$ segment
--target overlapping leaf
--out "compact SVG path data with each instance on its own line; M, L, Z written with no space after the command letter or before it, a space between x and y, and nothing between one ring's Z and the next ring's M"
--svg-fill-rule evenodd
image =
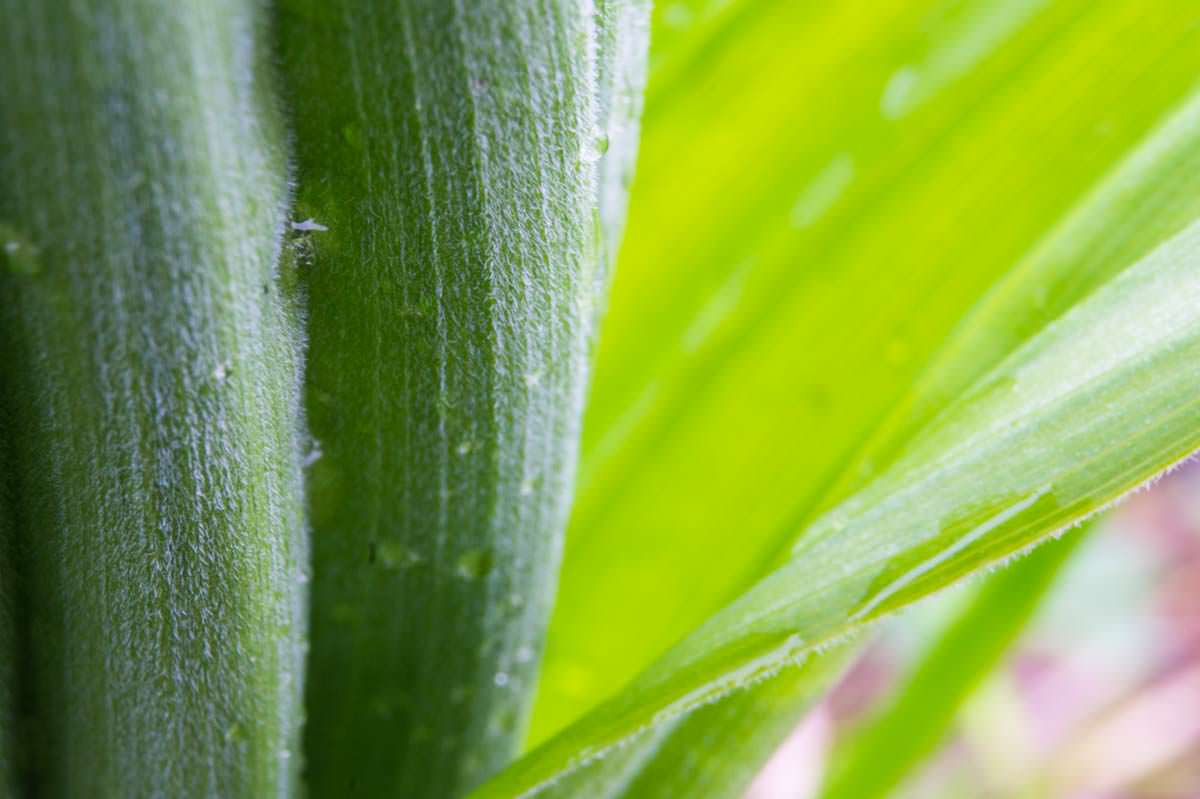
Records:
M824 799L869 799L886 796L938 746L954 719L956 712L971 691L992 670L1030 618L1084 536L1076 532L1041 547L1029 557L991 578L930 642L913 671L887 706L850 740L835 757L835 770L821 794Z
M881 18L765 4L727 14L736 22L713 38L695 88L652 84L641 179L602 356L584 470L584 497L569 540L567 589L556 624L538 734L543 737L587 704L587 696L605 693L756 574L828 499L855 490L892 458L887 448L863 447L863 440L904 441L938 415L975 376L961 364L993 363L1195 215L1195 110L1187 101L1197 70L1192 28L1167 6L991 3L872 10ZM701 147L712 159L690 157L679 131L698 121L718 90L737 101L702 137L747 142L744 148ZM780 99L817 92L836 74L843 101L801 125ZM1104 57L1132 29L1156 40L1155 51ZM955 352L931 373L925 363L955 325ZM1014 316L994 317L1015 295L1035 298ZM987 518L987 495L979 490L967 514ZM768 43L789 37L802 43L775 57ZM855 74L875 74L874 93L856 85ZM836 536L827 567L849 554ZM731 204L763 198L743 219ZM736 188L740 179L759 184L757 194ZM753 647L724 655L749 661ZM867 616L898 599L884 596ZM911 47L925 36L923 60ZM922 557L937 557L936 539ZM600 629L622 637L616 646ZM838 47L851 52L837 65ZM802 173L813 177L798 193Z
M689 83L654 77L648 95L644 142L628 232L605 325L585 434L584 461L532 739L539 741L619 686L763 571L844 480L843 496L885 465L861 454L865 442L898 405L964 314L1189 94L1200 65L1195 33L1168 4L1062 2L1047 6L992 2L831 6L770 2L726 12L731 21L689 65ZM1163 170L1176 188L1160 202L1175 230L1190 211L1189 172ZM911 106L897 107L895 82L910 83L922 79ZM1145 251L1145 241L1110 254L1117 269ZM913 430L945 401L940 397L906 424ZM1122 41L1156 41L1155 48L1120 49Z
M786 561L676 645L617 696L532 753L491 784L489 796L522 792L554 778L565 769L624 741L649 725L667 720L808 657L880 616L1033 544L1054 531L1071 526L1200 449L1200 374L1188 366L1200 355L1200 226L1197 222L1103 286L992 370L936 419L928 433L867 487L809 525Z
M47 796L284 796L298 783L306 602L307 545L298 440L300 352L293 263L279 259L288 206L287 137L274 89L266 8L253 0L131 1L56 3L0 2L0 332L4 424L12 438L9 473L22 580L21 690L37 720L14 735L27 752L33 790Z
M313 617L307 731L307 775L313 793L457 797L509 760L524 731L554 587L573 481L598 289L607 287L608 247L624 217L625 191L635 149L645 51L645 0L607 0L599 5L531 0L471 4L433 0L280 3L280 47L296 135L298 218L312 217L301 251L308 297L307 416L323 455L311 466L308 485L314 535Z

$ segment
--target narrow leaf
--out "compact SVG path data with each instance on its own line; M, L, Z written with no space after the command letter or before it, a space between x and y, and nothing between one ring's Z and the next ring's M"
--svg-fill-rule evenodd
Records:
M683 640L618 696L499 776L480 795L506 795L530 790L653 723L659 723L808 656L877 618L1084 519L1200 448L1200 410L1196 372L1188 367L1200 350L1200 224L1191 226L1087 298L1000 364L938 418L930 430L877 480L816 521L804 532L789 560Z
M795 728L798 722L821 698L842 673L861 648L857 641L850 641L809 660L802 667L786 670L766 681L698 710L686 717L675 732L663 742L623 795L640 799L667 799L678 796L730 797L735 799L743 794L770 755Z
M1044 545L1025 558L989 579L968 603L933 640L912 673L878 716L868 721L834 757L835 771L821 793L822 799L870 799L887 796L935 750L951 727L958 709L982 679L992 672L1030 618L1085 534L1077 531Z
M1200 94L1195 94L1163 122L1042 241L960 322L919 380L861 448L841 469L823 505L836 504L852 489L865 464L883 465L891 462L935 410L953 398L1026 339L1128 263L1183 226L1200 211L1191 189L1200 178ZM788 683L784 674L763 687L741 692L722 700L722 727L742 725L784 731L797 723L802 701L793 705L777 700L783 689L772 682ZM715 735L704 725L705 715L696 712L671 732L672 746L657 749L687 751L693 759ZM672 772L687 781L692 767L682 759L669 760L661 753L642 753L639 768L654 769L662 783L672 784ZM757 751L742 746L738 764L728 766L730 774L749 773L770 754L770 735L748 736L746 741L759 743ZM740 782L709 775L710 785L725 784L730 796L740 793ZM949 693L943 702L928 701L948 715L959 700ZM1021 573L1043 572L1044 556L1018 568ZM773 696L777 715L770 714L757 695L761 691ZM802 694L811 690L798 675L792 682ZM996 580L1017 585L1023 579L1016 575ZM726 762L725 756L713 750L707 760ZM903 747L893 747L899 758L892 765L899 770ZM652 736L643 735L631 746L640 747ZM909 762L920 753L908 752Z
M22 574L28 576L31 682L38 734L32 762L46 796L269 796L289 793L298 767L303 626L301 483L297 442L300 354L291 299L281 295L276 267L287 199L283 127L274 100L261 4L250 0L208 0L42 3L3 0L0 11L0 370L12 427Z
M315 571L307 752L312 793L452 797L462 794L509 759L523 736L559 565L562 533L572 495L581 414L597 310L632 163L646 27L643 2L353 0L336 3L290 0L282 4L281 47L296 127L298 219L312 220L299 245L310 306L307 406L315 447L310 479Z
M778 743L795 727L796 720L818 700L859 649L850 642L797 669L789 669L771 679L682 717L645 731L619 749L589 763L536 793L546 799L616 799L620 797L739 796Z
M573 512L532 737L538 743L621 686L771 566L810 519L879 474L888 464L864 452L865 441L902 406L963 317L1030 255L1080 202L1193 95L1200 62L1200 29L1178 3L992 0L819 4L766 0L733 4L710 22L685 80L656 72L649 87L639 172L585 427L579 498ZM1149 232L1114 251L1087 244L1065 264L1101 262L1118 271L1193 218L1197 204L1194 127L1144 180L1169 183L1150 205L1123 200L1088 225ZM907 440L963 389L957 375L948 393L930 397L894 422ZM1056 315L1038 308L1023 312L997 357ZM1067 266L1042 292L1048 309L1076 291L1078 266ZM998 341L982 326L970 351L987 354Z

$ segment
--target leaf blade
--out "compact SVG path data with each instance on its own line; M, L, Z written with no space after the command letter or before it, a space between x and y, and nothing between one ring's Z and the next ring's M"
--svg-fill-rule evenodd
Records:
M976 686L993 670L1025 626L1080 542L1084 540L1087 531L1075 531L1041 546L1027 557L989 578L970 602L935 637L908 678L879 714L866 722L834 757L835 769L819 795L824 799L843 797L866 799L888 795L935 750L954 721L955 713Z
M752 686L686 717L660 746L623 795L640 799L702 794L714 798L742 796L767 759L836 681L862 647L856 639L840 644L797 668L786 670L759 685Z
M869 486L817 520L804 533L789 560L683 640L613 700L485 786L480 796L523 793L553 778L577 749L594 755L652 723L660 723L733 690L738 685L798 661L890 611L1084 519L1200 449L1198 379L1186 366L1200 351L1200 225L1196 223L1092 294L977 383L977 391L948 411L936 427Z
M523 732L557 574L562 532L570 500L590 349L614 231L624 214L624 190L636 143L645 5L639 0L607 0L600 6L551 0L485 3L481 8L438 0L372 0L329 5L298 0L285 4L281 39L297 124L300 214L328 229L311 235L308 417L324 454L309 472L315 544L314 617L307 747L314 793L457 797L506 762Z
M965 16L938 22L933 5L872 5L878 16L763 3L711 52L713 74L701 73L694 88L651 88L638 186L585 430L580 499L572 520L532 741L538 742L620 685L774 562L797 531L837 493L856 489L886 464L862 456L864 447L966 312L1193 88L1196 63L1185 21L1165 5L1057 3L1037 9L963 73L897 121L881 117L881 95L898 65L945 59L971 21L1013 17L1006 2L961 3ZM1109 58L1132 29L1162 45L1137 63ZM811 210L829 204L830 191L837 196L811 225L792 228L793 205ZM607 635L583 632L622 629L620 646ZM847 308L869 321L847 326ZM902 422L907 436L920 419ZM727 110L709 122L714 105Z
M303 653L305 548L298 439L300 347L294 304L278 261L287 203L285 138L271 76L263 9L244 1L135 3L3 4L0 86L0 340L3 351L3 398L13 439L14 504L30 646L22 679L42 734L29 742L35 786L48 795L270 795L288 792L297 778Z
M1200 147L1194 146L1200 126L1200 94L1195 93L1164 119L1079 205L963 318L927 369L860 450L844 465L824 505L840 500L852 487L863 463L885 464L894 459L909 437L929 421L931 413L958 394L1029 335L1066 310L1128 261L1186 224L1200 209L1187 199L1200 176ZM745 722L787 727L788 722L771 718L763 705L743 691L722 701L722 705L746 705L740 713L732 707L725 709L723 723L727 727L742 715ZM709 733L696 713L670 734L677 748L687 746L686 739L704 740ZM667 770L671 763L658 763L662 740L656 740L638 768ZM757 752L764 760L770 747L765 741ZM797 690L808 690L801 680ZM746 733L747 743L755 737Z

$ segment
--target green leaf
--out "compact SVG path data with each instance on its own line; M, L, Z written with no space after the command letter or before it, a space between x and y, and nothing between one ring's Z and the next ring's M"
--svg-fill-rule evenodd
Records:
M1159 127L1042 242L956 328L921 378L843 469L830 494L830 500L839 501L852 486L861 463L887 463L934 411L1031 335L1112 274L1129 259L1175 230L1199 210L1193 202L1182 201L1200 170L1200 147L1196 146L1200 122L1200 98L1190 100ZM788 718L788 705L778 702L783 718L771 717L754 695L760 690L776 693L785 689L770 686L730 696L721 704L739 706L724 709L723 725L731 728L736 717L746 726L785 730L799 721L797 710ZM672 734L678 748L696 751L712 736L697 713ZM744 748L736 765L729 765L730 774L753 774L753 764L762 764L771 750L769 734L746 739L759 741L757 750ZM662 757L643 756L643 767L656 769L667 785L672 766L687 779L683 761L661 763ZM949 692L940 704L927 696L928 706L949 713L959 700ZM890 743L893 769L901 769L903 746ZM1019 570L1041 574L1041 557ZM724 782L732 796L742 791L736 778ZM1016 574L998 582L1018 584L1023 579ZM885 771L873 767L871 773L882 780ZM722 785L716 775L708 776L711 785ZM848 795L866 788L857 782ZM797 691L811 690L800 680ZM909 745L920 739L910 735L905 740ZM908 751L910 760L921 753ZM714 753L711 760L725 761Z
M572 799L576 797L588 797L592 799L618 799L626 794L630 784L646 766L677 727L677 722L670 722L645 731L622 748L587 763L537 793L542 799Z
M568 579L551 641L550 669L539 705L544 723L536 732L535 741L587 701L622 679L622 666L654 651L645 632L658 624L682 631L708 597L719 597L720 591L706 591L714 583L745 584L761 567L750 567L740 576L729 566L765 532L768 552L794 537L815 510L857 488L895 456L895 446L911 437L988 366L1074 302L1196 216L1196 101L1183 94L1194 80L1194 49L1172 46L1156 50L1153 63L1111 63L1114 75L1161 74L1160 95L1151 103L1136 83L1121 78L1085 83L1060 79L1078 59L1095 52L1096 42L1128 32L1129 23L1167 30L1172 14L1153 6L1133 10L1117 5L1100 11L1079 8L1033 17L1033 30L1017 27L1013 41L1001 43L960 80L975 85L968 95L951 83L928 104L927 116L939 105L971 103L966 121L977 137L958 136L955 150L929 150L904 176L914 182L915 196L896 194L868 215L870 195L845 191L839 201L849 209L839 217L836 203L816 226L834 227L847 235L845 244L822 237L817 244L851 247L864 236L856 251L905 254L924 229L937 234L942 249L926 251L886 272L855 270L853 263L836 263L813 279L777 283L776 295L791 290L793 310L809 304L827 329L837 321L820 311L838 287L851 299L853 288L873 301L848 300L847 307L871 307L873 315L893 313L896 320L925 326L914 356L911 329L906 333L904 358L887 369L868 359L841 364L840 354L850 341L862 349L885 349L892 336L809 335L802 348L788 327L804 327L808 316L796 310L771 328L772 337L732 336L720 362L740 364L742 383L756 377L760 390L727 391L720 402L705 400L713 381L697 367L692 393L680 411L692 415L693 423L652 431L657 447L638 451L681 468L690 480L670 482L657 476L658 468L623 489L653 492L658 515L653 536L631 523L609 526L614 514L625 520L624 502L605 509L602 540L576 518L569 541L568 572L574 546L585 566ZM816 475L807 498L771 498L770 489L784 478L769 470L742 469L743 478L729 473L729 465L705 456L705 452L764 452L751 447L715 446L731 415L739 419L758 412L776 441L802 436L813 441L801 470ZM821 417L803 404L765 405L763 401L809 375L804 363L820 365L819 373L842 367L852 378L837 386L833 409L888 401L882 422L868 418L857 442L843 432L843 450L833 458L828 451L840 432L803 421ZM623 397L605 393L606 382L597 383L598 433L587 436L592 455L585 454L584 498L594 483L606 487L600 470L588 467L625 447L646 415L660 393L655 388L639 401L635 382ZM971 196L976 205L955 209L960 224L952 228L918 212L936 196L925 184L940 186L951 200L956 176L990 160L999 163ZM958 291L939 293L937 303L911 304L906 284L930 269L926 261L945 272L945 251L953 252ZM651 272L632 260L637 300L662 305L677 301L679 279L671 290L656 291L654 281L671 282L669 260L657 259ZM689 161L684 157L655 158L656 99L665 96L651 85L641 179ZM736 522L737 537L727 538L720 523L728 491L763 491L767 497ZM813 251L813 242L776 234L767 264L779 269ZM1058 48L1043 47L1038 70L1010 71L998 82L995 63L1021 59L1030 39L1044 43L1050 36ZM743 14L736 32L722 39L727 50L735 50L730 39L748 43L786 29L777 17L755 29ZM672 335L648 336L644 314L636 329L641 352L618 341L622 364L636 370L644 352ZM1070 113L1056 117L1057 128L1044 136L1037 99L1051 88ZM927 355L953 327L960 328L940 367L926 368ZM1045 184L1011 179L1011 174L1038 175L1038 162L1055 163L1055 180ZM678 229L703 240L699 246L712 250L718 235L702 224L680 225ZM739 324L742 298L711 332L714 337ZM998 234L990 209L1003 210L1014 234L1010 240ZM971 4L965 9L986 20L1005 10L999 4ZM1130 110L1117 129L1105 118L1111 103ZM691 590L678 589L688 604L674 603L672 585L687 585L692 571L702 576ZM653 233L670 240L674 229L663 221L665 210L654 217ZM641 194L635 193L629 245L635 246ZM603 604L593 598L599 584L620 586ZM773 528L759 527L759 515L792 516ZM685 329L689 318L676 325L661 310L653 317L665 328ZM1017 267L1003 254L1024 239L1016 251L1029 253ZM1012 213L1013 200L1021 197L1021 209L1036 201L1036 214ZM736 271L737 258L725 257L712 270ZM974 28L959 25L942 44L953 51L953 36ZM1026 127L1039 135L1019 137L1020 150L1008 141ZM630 268L624 259L616 288L618 297ZM759 317L777 299L764 294L757 309ZM619 630L621 645L607 642L603 629ZM1010 275L978 302L979 295L1006 272ZM616 422L606 428L602 419L608 402ZM921 128L895 138L924 141ZM622 327L614 310L606 335ZM738 168L752 172L757 164L742 158ZM1100 185L1081 203L1078 195L1099 181ZM689 496L672 499L673 486L681 486ZM712 103L712 86L701 80L707 102ZM978 306L972 317L961 318L971 302ZM1056 235L1037 237L1057 222ZM687 355L699 364L711 353ZM621 620L636 607L637 622ZM1026 198L1033 184L1043 196ZM692 521L686 529L677 520L684 514ZM674 174L676 188L690 176ZM851 48L857 59L871 49ZM677 191L685 204L694 192ZM601 372L609 344L602 342ZM1000 312L1004 307L1021 309L1011 316ZM761 60L765 47L757 47L753 58ZM648 588L656 592L652 600L641 597ZM696 272L694 261L686 261L690 276ZM729 81L746 94L745 82ZM573 631L587 629L583 642ZM633 602L621 603L619 598L632 594ZM663 380L657 371L647 383ZM986 137L991 125L1000 132ZM660 455L673 447L673 458Z
M16 620L16 572L14 555L15 541L9 485L10 454L8 444L7 420L0 414L0 796L8 797L15 796L18 772L17 747L19 740L16 727L18 695L17 668L19 653Z
M552 799L583 797L602 799L694 796L740 796L768 756L842 672L860 648L853 642L844 644L799 668L787 670L763 683L644 732L617 751L592 761L537 794Z
M975 686L991 673L1028 622L1085 536L1081 531L1053 541L972 587L970 598L933 633L919 662L881 713L872 718L834 752L835 775L823 790L822 797L853 797L859 799L887 795L937 747ZM799 669L786 669L779 675L640 736L632 745L579 770L540 795L551 797L666 797L700 795L713 798L741 796L767 760L862 646L852 640ZM613 763L623 763L624 769L616 773Z
M676 645L623 692L498 777L482 795L520 794L550 779L582 752L598 754L652 723L664 721L748 682L799 661L877 618L1080 521L1200 449L1200 377L1188 366L1200 353L1200 227L1197 223L1100 288L973 385L881 476L841 505L817 519L793 547L790 559Z
M1077 531L1042 546L1032 554L987 580L971 599L935 637L908 678L884 708L834 754L835 769L821 793L822 799L870 799L887 796L939 746L953 722L958 710L981 680L991 673L1023 629L1085 534Z
M560 0L510 0L473 4L440 0L363 0L335 3L291 0L282 4L281 49L296 129L298 219L312 219L302 250L309 307L308 419L321 454L309 470L315 572L307 747L312 793L449 797L462 794L509 759L523 735L554 589L573 479L595 318L630 174L645 54L645 3L610 0L597 7Z
M42 794L49 796L268 796L289 793L298 771L305 553L298 441L300 349L292 298L281 296L277 262L286 220L286 138L277 109L261 4L250 0L206 0L45 3L0 1L0 336L3 401L14 438L12 462L22 577L28 579L29 679L39 736L30 740Z
M883 424L898 426L887 438L908 440L964 386L958 374L943 376L949 391L912 406L914 385L963 318L1146 139L1189 100L1200 65L1197 29L1173 3L874 2L870 8L771 2L737 5L690 64L687 82L653 75L648 93L643 150L585 433L579 497L572 521L532 738L540 742L620 686L765 571L816 514L863 486L889 464L863 448ZM1195 127L1186 121L1175 145L1143 178L1163 184L1144 207L1126 197L1087 224L1125 232L1093 250L1083 237L1060 244L1109 274L1127 265L1196 215ZM1032 327L1017 325L997 339L983 326L970 346L1002 354L1055 314L1031 309ZM1069 269L1043 291L1050 308L1081 293ZM895 98L911 91L911 108Z
M799 720L818 702L860 650L858 641L849 641L808 661L802 667L786 670L759 685L752 686L722 701L703 707L687 716L659 746L622 795L639 799L666 799L679 796L738 797L743 794L770 755L795 728Z

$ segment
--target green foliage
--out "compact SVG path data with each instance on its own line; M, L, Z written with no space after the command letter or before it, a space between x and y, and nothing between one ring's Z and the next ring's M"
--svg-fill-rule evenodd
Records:
M804 715L836 680L859 650L856 640L844 643L797 668L788 670L761 684L747 687L728 701L714 703L698 710L684 718L646 761L624 795L641 799L668 799L673 796L740 797L757 774L765 760L795 728Z
M1186 229L1087 298L982 378L876 481L812 523L794 547L788 559L681 641L621 693L506 772L490 789L501 795L526 791L572 767L575 751L602 751L625 740L649 724L661 722L798 661L879 617L1083 519L1200 448L1200 432L1195 426L1197 379L1184 365L1200 353L1200 226Z
M305 607L301 581L306 562L298 449L300 350L291 300L281 294L280 242L286 217L285 137L269 76L265 23L258 3L230 0L165 3L139 0L125 3L0 3L0 222L0 337L23 568L28 582L29 681L37 709L34 766L46 796L261 796L288 793L297 774Z
M885 708L852 738L834 758L835 771L822 791L822 799L874 799L888 796L941 742L965 698L991 672L1026 624L1084 535L1076 531L1047 544L988 580L935 637L908 678Z
M1200 27L1195 12L1168 0L893 0L838 4L773 0L677 0L658 7L641 153L638 147L648 8L644 0L220 0L0 3L0 402L11 441L0 518L0 795L14 772L14 737L30 750L31 786L47 795L289 795L304 761L309 793L454 797L478 787L478 797L733 797L856 651L860 634L878 618L1052 538L1200 448ZM956 706L1015 636L1071 547L1057 542L987 583L932 648L898 698L845 752L830 795L875 796L893 786L942 735ZM14 721L16 685L35 718ZM561 595L551 614L569 510ZM635 153L640 174L623 231ZM611 304L604 296L623 235Z
M615 688L664 647L751 581L822 512L867 485L891 464L894 487L907 478L893 462L978 379L1034 334L1197 216L1197 102L1191 95L1196 67L1195 29L1174 30L1175 13L1164 4L1059 4L1047 9L992 2L963 4L943 19L930 6L841 15L798 4L742 4L683 81L656 71L648 93L645 139L630 227L604 336L586 436L580 498L568 540L563 589L552 630L535 742ZM895 118L881 113L882 91L899 64L944 66L951 53L962 59L928 97ZM678 151L694 137L740 141L728 166L692 173L679 168L700 161ZM1098 63L1096 46L1137 29L1160 46ZM719 104L718 87L728 95L729 112L708 121L702 134L683 134L708 107ZM788 68L759 68L786 37ZM750 216L724 226L746 197L764 198ZM838 90L838 104L794 101L795 96ZM995 486L989 476L970 488L982 505ZM1107 79L1066 80L1084 64ZM838 108L829 118L798 117L813 106ZM824 563L809 563L806 577L838 561L839 543ZM562 739L562 766L577 746L598 743ZM916 557L937 561L935 536ZM693 325L706 332L700 347L687 345ZM853 174L840 165L839 150L852 154ZM870 309L869 318L841 312L845 308ZM795 123L775 121L795 107ZM807 222L793 228L796 205ZM1048 128L1045 108L1059 109ZM745 176L745 191L727 189Z
M638 183L589 405L579 485L533 734L539 741L622 684L771 564L831 495L860 487L887 464L862 455L862 444L905 398L945 338L989 289L1012 271L1137 144L1186 100L1200 65L1195 30L1181 24L1174 3L1057 3L1013 20L1013 3L992 1L955 5L960 14L936 24L938 3L873 3L869 14L858 4L751 3L675 81L655 73L649 87ZM1128 198L1088 224L1117 229L1092 252L1080 234L1058 246L1080 248L1040 293L1049 307L1026 310L1039 324L1096 281L1075 267L1099 256L1111 274L1195 216L1194 123L1184 120L1174 148L1145 178L1151 203ZM881 115L882 92L903 64L932 68L952 55L972 57L911 110L894 118ZM909 437L963 388L961 379L901 424ZM1029 335L1029 326L996 336L981 325L976 346L1003 349ZM829 206L808 225L792 225L797 202L810 214L824 196ZM1104 49L1126 38L1156 42L1155 47ZM1007 36L980 39L1003 21Z
M280 33L298 156L296 218L315 220L298 245L309 300L308 423L321 454L308 473L315 550L307 741L310 785L317 795L458 796L510 759L523 735L554 589L569 505L598 296L605 288L609 251L624 214L624 191L636 138L645 24L639 2L608 2L595 18L579 4L527 0L484 3L477 9L443 1L320 3L284 2Z
M818 701L859 648L849 642L797 669L791 669L726 701L708 705L683 718L661 724L641 734L626 747L592 762L538 794L549 798L589 797L596 799L676 797L681 796L740 796L770 753L794 729L800 717Z

